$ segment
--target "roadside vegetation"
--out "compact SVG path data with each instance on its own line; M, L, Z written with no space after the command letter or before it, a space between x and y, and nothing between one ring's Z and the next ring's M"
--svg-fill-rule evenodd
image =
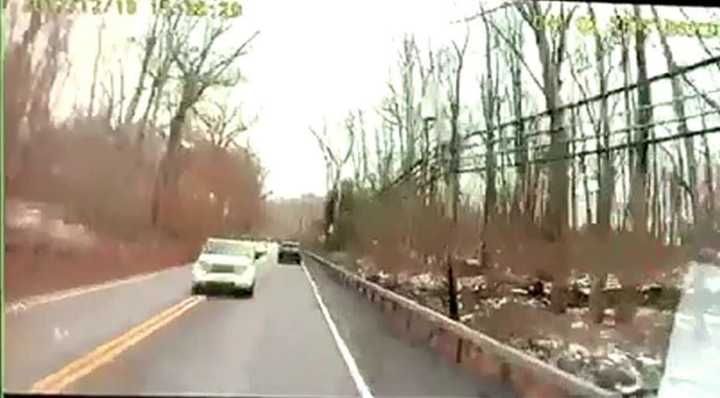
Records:
M219 39L231 34L231 22L219 20L194 21L174 16L157 16L142 37L120 37L134 48L119 55L111 49L115 38L106 28L121 22L109 15L95 18L97 36L81 40L96 40L97 52L90 58L72 56L79 50L69 36L77 29L89 30L77 17L22 11L23 1L4 2L9 34L3 55L5 71L5 177L7 186L6 251L6 294L9 299L155 270L183 263L194 257L199 242L209 235L240 231L250 232L261 227L263 218L262 195L264 171L250 148L239 145L235 140L253 125L237 106L217 101L227 96L228 88L241 83L240 65L258 32L241 37L233 36L233 48L219 48ZM72 78L73 67L92 70L88 85L80 86ZM142 65L138 74L132 75L129 64ZM72 108L68 115L56 113L56 109ZM87 93L78 92L78 87L90 87Z
M678 15L677 11L648 6L605 6L556 3L511 3L493 10L483 9L450 25L466 29L454 42L429 43L409 33L399 45L397 64L388 79L388 94L372 109L352 109L343 124L310 128L326 161L328 186L323 225L305 236L310 243L365 277L603 387L636 393L657 390L685 267L703 248L720 249L718 222L718 122L718 44L696 30L679 35L657 25L632 24L628 21L663 20L663 15Z

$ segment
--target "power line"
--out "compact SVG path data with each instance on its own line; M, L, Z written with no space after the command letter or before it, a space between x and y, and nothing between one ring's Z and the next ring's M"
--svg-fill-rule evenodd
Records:
M632 132L633 130L643 128L660 127L672 124L676 124L691 119L700 118L704 116L717 114L716 110L709 110L701 113L681 118L670 119L662 120L645 124L635 124L631 126L612 131L607 134L607 137L612 138ZM542 149L550 146L550 144L539 144L535 145L530 145L523 147L517 147L503 151L502 154L507 154ZM561 142L564 144L576 144L601 139L605 137L589 136L586 135L578 138L570 138ZM484 143L474 143L461 146L463 150L466 150L488 146ZM551 133L558 130L545 129L537 132L543 134ZM515 137L503 137L503 140L513 141Z
M530 122L540 118L550 116L554 112L558 112L581 106L615 95L654 83L654 82L690 72L701 68L716 64L720 62L720 56L716 56L687 66L677 68L676 70L667 72L650 78L643 82L634 83L629 85L620 87L573 103L563 105L553 110L548 110L532 115L523 117L499 124L492 130L478 130L470 133L463 137L464 140L475 136L487 134L488 132L513 126L522 123Z
M540 158L528 162L528 164L540 164L563 160L571 160L575 158L591 155L597 155L609 152L614 152L628 149L637 146L638 142L633 142L614 145L608 148L601 148L593 150L587 150L573 153L566 156L550 158ZM718 133L720 132L720 126L699 130L646 140L641 144L653 145L657 145L665 142L697 136ZM457 172L461 173L484 172L487 166L462 169ZM516 162L507 166L512 167L519 167L524 163Z
M691 94L680 97L673 97L669 100L641 106L633 109L634 111L627 110L625 111L613 112L610 118L615 119L645 109L656 109L663 106L671 106L676 101L702 98L702 95L695 94ZM541 130L536 130L530 133L522 135L524 139L534 138L555 132L560 130L545 129ZM489 142L492 144L499 144L505 141L513 142L516 138L512 136L496 137ZM716 113L716 111L709 111L698 115L686 117L686 119L694 118ZM581 116L580 120L582 125L596 125L591 121L586 121ZM720 93L720 88L703 93L703 95ZM468 144L467 148L476 147L482 144ZM634 127L629 127L621 131L629 132ZM487 131L502 130L500 126ZM648 124L647 127L650 127L661 124ZM487 145L487 139L482 143ZM639 128L636 125L634 128Z

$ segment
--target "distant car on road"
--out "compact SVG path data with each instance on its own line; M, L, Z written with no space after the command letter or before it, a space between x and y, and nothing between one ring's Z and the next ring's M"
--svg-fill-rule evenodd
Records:
M301 265L303 264L301 251L299 243L294 241L283 241L280 245L278 252L278 258L277 260L278 264L287 265Z
M192 294L209 294L227 292L235 294L243 293L253 296L256 278L256 253L254 245L250 242L231 239L209 238L206 242L192 269Z

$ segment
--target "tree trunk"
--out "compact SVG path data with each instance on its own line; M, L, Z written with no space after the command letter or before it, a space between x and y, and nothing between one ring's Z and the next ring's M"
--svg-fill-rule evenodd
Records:
M658 153L657 148L653 152L653 198L652 202L653 210L653 225L652 232L657 239L663 240L661 229L662 222L661 217L662 187L660 186L659 174Z
M615 194L615 173L612 154L609 150L610 146L610 119L608 103L608 98L605 96L608 89L605 53L606 49L603 43L599 31L594 31L595 49L595 57L600 89L600 93L603 97L600 101L600 125L597 130L602 137L602 141L598 136L598 144L602 143L599 148L607 150L599 155L599 172L600 177L598 182L597 217L597 223L602 231L606 234L610 232L612 227L611 219ZM588 6L591 17L595 19L594 11L592 7Z
M571 164L570 191L571 211L572 216L571 219L571 229L576 230L579 222L578 211L577 184L578 174L578 165L574 160ZM578 135L576 121L576 109L571 109L571 138L570 136L571 143L571 155L577 153L577 143ZM580 162L580 166L582 169L581 173L584 175L584 157L581 157Z
M681 81L682 77L678 75L674 75L671 79L671 86L673 98L672 104L674 112L678 118L677 131L678 136L684 137L684 143L687 160L688 183L691 189L690 195L691 219L695 221L699 215L698 210L698 202L695 194L697 187L697 163L695 155L695 151L694 138L686 136L689 130L687 124L686 117L684 91ZM667 38L662 29L659 29L660 40L669 73L677 73L679 69L674 59L673 53L668 42ZM651 7L656 23L660 21L656 8Z
M517 177L514 194L513 206L516 211L527 216L532 216L532 209L531 176L529 168L529 161L527 144L527 140L525 136L525 126L521 119L523 116L523 101L524 97L522 79L521 61L512 52L509 60L512 84L512 106L514 117L518 121L514 128L515 146L516 147ZM511 45L517 48L522 48L524 44L522 26L516 26L510 39Z
M533 28L539 52L543 78L543 91L546 108L550 114L550 150L548 155L552 160L549 165L549 191L548 210L543 224L549 238L557 246L559 263L551 294L551 306L554 312L564 312L566 308L567 245L563 242L568 226L568 203L569 197L567 132L565 128L565 116L560 97L561 84L560 73L565 51L565 42L567 25L571 16L566 17L561 7L561 17L563 21L560 32L554 36L558 38L552 47L545 28L534 26ZM530 3L529 7L533 12L534 17L541 16L540 7L535 3Z
M125 74L123 70L121 64L120 75L120 82L119 93L120 97L118 103L118 116L116 120L116 124L118 128L122 124L124 120L123 109L123 105L125 102Z
M459 117L461 100L461 79L468 37L466 35L465 44L462 50L456 47L456 54L458 63L454 78L453 99L450 104L451 110L451 126L450 159L449 175L450 183L450 207L452 223L455 229L458 223L459 211L460 188L459 183L460 149ZM448 291L450 306L450 319L459 320L459 315L457 311L457 295L452 261L448 261ZM451 259L454 259L454 253L451 253Z
M127 112L125 116L125 123L130 124L135 116L136 111L144 88L144 83L147 73L150 60L154 51L157 40L156 36L158 23L160 18L156 17L153 22L150 35L148 37L145 44L143 59L141 65L140 75L138 79L138 83L132 96L128 106Z
M170 134L167 143L165 153L161 162L153 195L151 212L152 224L155 228L162 223L161 217L163 206L167 209L170 201L177 200L178 189L178 185L180 173L177 156L181 146L183 129L187 112L196 100L195 88L192 81L183 83L182 99L170 123Z
M406 163L403 170L406 170L414 164L416 157L415 119L414 106L414 87L413 80L415 67L413 52L414 40L406 38L403 43L403 89L404 99L405 121L406 156L404 159Z
M583 187L585 199L586 206L585 207L585 213L586 223L591 224L593 223L592 202L592 195L590 191L589 185L589 181L590 173L588 172L587 161L585 156L580 158L583 181Z
M533 175L531 179L531 202L533 213L533 221L540 224L544 216L545 212L544 206L545 200L544 175L542 175L541 168L537 166L532 166L531 170Z
M104 23L102 23L97 33L97 40L98 48L94 62L93 69L91 88L87 117L89 118L93 116L93 113L97 87L98 70L99 70L100 61L102 54L102 33L104 29Z
M670 211L669 220L669 239L672 245L676 245L677 235L677 219L676 215L677 207L677 188L675 178L672 177L672 173L668 173L666 172L668 184L668 208Z
M623 95L626 109L625 114L625 123L627 130L626 142L628 146L626 166L622 167L623 173L622 183L623 191L623 198L627 198L627 203L623 203L623 210L621 216L621 229L626 231L628 224L627 220L629 213L630 202L632 201L632 179L634 163L634 141L633 134L635 130L633 126L633 104L630 90L625 90ZM625 87L630 86L631 82L630 55L630 46L629 33L626 29L621 32L621 62L623 73L623 83Z
M433 190L431 186L432 185L431 178L432 178L431 173L432 172L430 163L431 159L430 140L430 129L429 127L430 121L426 119L427 120L423 120L423 191L424 192L423 199L424 206L429 206L431 202L431 197Z
M559 102L559 98L550 101L548 108L552 110L550 126L552 131L550 147L550 156L553 160L550 165L549 198L547 218L548 222L546 224L553 239L558 239L562 237L567 229L568 221L567 213L568 211L568 197L569 183L568 185L567 137L564 124L564 111L558 110ZM554 92L550 97L556 97L558 92Z
M635 59L638 70L638 99L637 104L638 108L636 121L637 127L637 135L635 140L636 156L631 188L631 208L633 220L633 231L643 234L647 233L647 213L646 209L647 199L648 141L650 129L649 125L652 120L652 103L650 86L647 82L647 66L645 49L646 33L641 29L635 29ZM634 16L639 21L641 17L639 6L634 5Z
M495 132L495 127L494 123L496 116L496 95L492 63L492 44L490 40L490 27L487 21L485 21L485 31L488 39L485 42L486 46L485 57L486 62L483 88L483 108L487 134L485 137L485 194L483 231L487 230L488 224L495 214L497 203L496 173Z
M515 137L515 142L517 162L517 179L515 187L513 205L514 209L520 213L525 214L530 214L530 180L528 170L528 156L524 125L522 121L518 121L514 129ZM522 88L519 82L513 81L513 93L514 119L519 120L522 118ZM513 70L513 79L515 79L515 70Z
M668 242L667 229L667 214L668 204L667 183L665 169L663 168L658 171L660 176L659 177L661 183L658 187L660 194L659 217L659 236L662 242Z
M360 128L361 140L361 144L362 158L361 156L363 182L368 182L369 178L369 165L368 156L367 135L366 126L364 122L363 114L360 110L359 115Z
M560 96L561 85L560 72L565 52L565 43L567 24L563 8L561 15L563 25L557 35L557 42L551 43L544 28L532 25L533 28L542 69L543 91L546 108L550 115L550 149L548 155L552 160L549 165L549 197L548 210L544 224L547 231L552 240L560 240L568 226L568 196L569 192L567 132L565 128L565 117ZM537 3L530 3L528 7L530 14L529 20L535 20L543 15Z
M675 179L678 185L678 199L677 203L678 207L676 210L678 218L678 235L682 242L685 238L685 229L682 221L684 218L684 211L686 207L686 196L684 193L682 185L684 175L683 171L685 170L685 161L681 146L676 146L677 156L677 167L675 171Z
M603 290L607 282L607 273L601 271L598 276L592 278L592 284L589 299L589 311L591 319L594 323L598 324L602 323L604 316L604 312L608 305L606 297L603 293Z
M704 156L705 168L705 181L707 193L705 207L708 218L714 225L715 215L715 193L713 181L713 172L710 147L708 141L707 135L703 135ZM702 121L703 129L708 129L704 115Z

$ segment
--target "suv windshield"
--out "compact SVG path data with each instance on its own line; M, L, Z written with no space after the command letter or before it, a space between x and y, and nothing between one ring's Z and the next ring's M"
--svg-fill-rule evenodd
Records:
M120 397L139 398L274 396L581 397L720 398L720 3L693 6L609 0L347 0L4 0L2 41L3 139L4 260L0 264L0 391L35 392L66 398Z
M204 246L202 252L204 254L236 255L240 256L253 257L253 249L243 242L234 242L214 240L209 240Z

